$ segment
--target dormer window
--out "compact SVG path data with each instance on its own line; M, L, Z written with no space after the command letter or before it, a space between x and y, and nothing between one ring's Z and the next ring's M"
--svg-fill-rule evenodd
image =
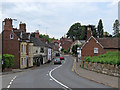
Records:
M13 39L13 34L10 34L10 39Z

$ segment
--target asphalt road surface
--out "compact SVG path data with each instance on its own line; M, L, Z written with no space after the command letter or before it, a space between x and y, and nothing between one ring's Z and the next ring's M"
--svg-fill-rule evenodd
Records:
M36 69L30 70L32 69L28 70L27 70L23 72L12 74L7 75L3 75L3 84L3 88L60 88L64 89L81 88L108 88L110 87L94 82L89 80L78 76L76 73L72 72L73 60L70 56L65 56L65 61L63 61L61 65L54 65L53 62L49 64L43 66Z

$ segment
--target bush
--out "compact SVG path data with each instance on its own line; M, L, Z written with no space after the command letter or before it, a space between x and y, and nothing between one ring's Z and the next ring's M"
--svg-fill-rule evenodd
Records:
M4 68L9 68L13 67L14 63L14 56L13 55L5 54L3 56L3 62L4 60L3 67Z
M108 52L102 55L91 57L85 57L85 61L95 63L107 64L116 65L120 65L120 62L119 57L120 51L115 51L113 52Z

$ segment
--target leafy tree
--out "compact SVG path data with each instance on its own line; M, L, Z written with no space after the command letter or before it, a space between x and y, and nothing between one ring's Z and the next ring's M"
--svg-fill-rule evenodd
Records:
M118 20L115 20L114 25L113 23L113 27L114 33L113 33L115 37L120 37L120 28L119 30L120 24Z
M39 37L45 39L47 41L48 41L49 44L52 40L55 40L54 36L53 38L50 38L49 35L41 34L40 34Z
M112 37L112 35L107 32L105 32L103 33L107 36L105 37Z
M102 20L100 18L97 28L98 35L101 39L103 36L103 32L104 32Z
M78 38L80 35L80 30L81 24L80 23L76 23L72 25L67 33L67 37L69 37L73 39L74 42L77 38L78 40Z
M87 36L87 27L89 27L85 25L81 25L80 23L76 23L72 25L67 33L67 37L72 38L73 41L78 40L86 40ZM92 33L94 37L97 37L97 33L96 30L95 25L89 25L90 28L91 26Z

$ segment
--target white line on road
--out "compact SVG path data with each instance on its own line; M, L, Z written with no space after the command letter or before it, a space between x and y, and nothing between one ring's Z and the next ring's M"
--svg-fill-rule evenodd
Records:
M14 80L15 78L16 80L16 75L11 81L7 87L8 88L10 88L10 86Z
M49 76L56 82L62 86L68 89L70 88L57 80L52 76L52 72L58 68L62 66L63 65L58 65L60 66L56 67L49 72ZM64 63L65 63L65 62L64 61Z
M10 88L10 86L9 84L7 88Z

